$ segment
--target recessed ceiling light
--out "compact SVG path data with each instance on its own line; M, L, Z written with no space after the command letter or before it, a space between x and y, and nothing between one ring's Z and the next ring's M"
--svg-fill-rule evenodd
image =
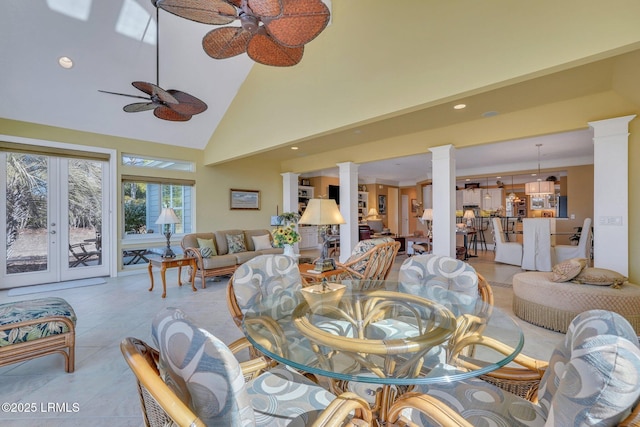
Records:
M293 150L297 150L300 148L296 146L292 146L291 149Z
M466 108L466 104L461 104L463 103L455 105L454 104L454 109L458 110Z
M484 117L486 118L495 116L499 114L497 111L489 111L482 113L482 117Z
M496 179L501 179L501 176L497 176Z
M467 181L467 182L471 180L468 178L464 180Z
M69 69L73 67L73 61L69 58L65 56L58 58L58 62L60 66L66 69Z

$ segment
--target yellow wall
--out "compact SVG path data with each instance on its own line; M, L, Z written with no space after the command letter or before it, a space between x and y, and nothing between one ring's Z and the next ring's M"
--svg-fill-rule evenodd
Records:
M117 183L123 173L147 176L163 176L196 180L196 230L201 231L212 231L226 229L270 228L270 216L276 214L276 206L282 206L282 179L280 175L279 164L248 159L217 166L203 166L203 150L189 149L180 147L106 136L2 119L0 119L0 129L2 134L42 140L107 148L117 150ZM121 153L145 155L163 158L190 161L196 163L196 172L164 171L150 170L122 166L120 160ZM230 210L230 188L258 190L261 192L261 209L257 211ZM112 235L116 236L118 254L122 247L120 238L123 225L122 212L118 208L117 231ZM122 206L121 191L116 190L117 206Z

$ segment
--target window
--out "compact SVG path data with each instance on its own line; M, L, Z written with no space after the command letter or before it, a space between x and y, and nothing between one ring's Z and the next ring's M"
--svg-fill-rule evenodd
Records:
M169 170L176 170L189 172L193 172L195 168L193 162L182 161L167 159L143 157L127 154L122 154L122 164L126 166L132 166L144 168L149 168Z
M193 196L193 185L167 182L149 182L143 178L133 179L123 178L122 186L124 210L124 239L135 239L155 237L164 233L163 226L154 224L164 206L173 208L181 223L171 226L172 233L177 234L190 233L192 228Z

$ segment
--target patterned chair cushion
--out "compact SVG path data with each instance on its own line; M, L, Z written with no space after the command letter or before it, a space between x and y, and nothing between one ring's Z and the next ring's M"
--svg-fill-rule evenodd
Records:
M334 395L301 375L283 367L277 367L261 375L247 384L247 389L255 415L257 427L311 426L320 413L335 399Z
M629 323L619 314L604 310L590 310L580 314L571 322L564 341L557 346L550 359L549 366L541 380L538 393L540 405L548 415L548 425L583 425L616 426L640 396L640 353L637 335Z
M238 362L226 345L206 331L197 327L179 309L169 308L160 312L153 321L152 328L153 339L160 353L159 367L161 376L165 382L184 403L188 406L208 425L254 425L255 420L246 389L243 375Z
M274 313L274 317L290 315L300 301L301 297L299 291L302 287L302 281L297 262L292 258L282 255L259 255L239 266L233 275L233 289L240 309L244 314L252 306L258 304L266 298L273 298L280 299L279 309L285 310L281 313Z
M29 320L38 319L42 318L44 322L34 325L1 330L0 333L0 347L54 335L68 332L68 328L63 322L49 321L44 320L48 317L55 316L63 316L72 320L75 325L77 318L73 309L66 300L56 297L49 297L37 299L0 304L0 326L4 327L13 324Z
M538 406L481 380L475 379L418 387L416 391L434 396L458 412L474 426L530 426L617 426L640 397L640 351L637 338L631 325L619 314L603 310L592 310L580 314L572 321L564 341L555 348L540 385ZM420 425L431 426L416 410L404 410L404 414Z
M399 275L399 288L404 292L439 301L449 308L457 316L466 313L473 313L478 296L478 277L474 268L467 263L450 257L429 254L413 256L404 261L400 268ZM446 299L456 299L447 304ZM451 293L442 291L456 291Z
M214 336L197 326L179 309L169 308L158 313L153 321L152 330L153 339L160 352L159 366L163 379L182 401L209 426L306 426L315 420L320 412L336 397L300 375L285 368L276 368L259 376L246 384L239 364L227 346Z

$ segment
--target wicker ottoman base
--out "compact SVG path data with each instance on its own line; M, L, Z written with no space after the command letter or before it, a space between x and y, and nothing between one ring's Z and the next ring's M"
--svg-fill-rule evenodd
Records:
M584 285L567 282L563 283L551 282L552 272L529 272L516 274L513 279L513 311L516 316L532 324L556 331L565 333L571 320L580 313L592 309L602 309L619 313L629 321L640 336L640 286L627 283L617 290L607 286Z

